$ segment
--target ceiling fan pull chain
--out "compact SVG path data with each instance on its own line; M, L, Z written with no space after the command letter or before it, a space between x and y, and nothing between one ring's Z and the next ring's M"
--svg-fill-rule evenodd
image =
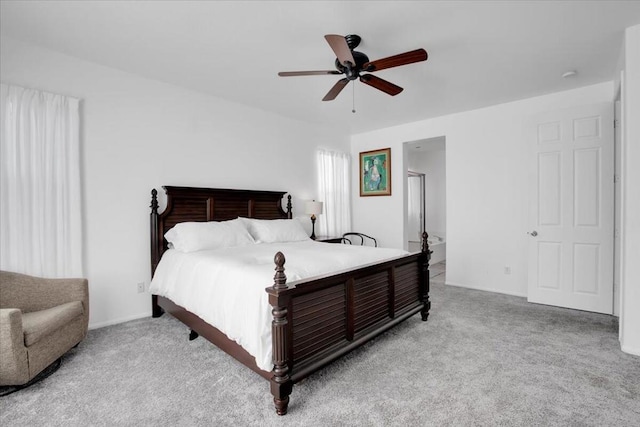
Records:
M353 93L352 100L352 113L356 113L355 106L355 84L352 84L352 95Z

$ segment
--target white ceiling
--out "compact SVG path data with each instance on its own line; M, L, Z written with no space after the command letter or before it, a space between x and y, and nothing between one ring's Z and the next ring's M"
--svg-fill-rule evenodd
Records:
M625 28L640 23L640 1L409 1L357 1L323 2L301 1L84 1L1 1L1 35L35 43L73 56L309 122L330 124L355 133L573 88L614 79ZM355 85L356 114L351 113L353 99L352 82L334 102L320 101L340 76L278 77L277 71L333 69L334 54L323 38L324 34L358 34L364 39L358 49L374 60L422 47L429 52L429 61L377 72L379 76L406 89L394 98L356 81ZM576 70L578 75L567 80L561 77L566 70Z

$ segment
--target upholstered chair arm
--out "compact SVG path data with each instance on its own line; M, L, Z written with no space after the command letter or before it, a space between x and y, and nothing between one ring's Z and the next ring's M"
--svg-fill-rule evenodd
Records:
M88 317L88 281L82 278L58 279L39 278L22 274L2 271L0 275L0 303L2 308L17 307L24 312L38 311L73 301L82 301L85 313Z
M0 384L21 384L28 381L29 375L27 360L27 351L24 342L24 337L22 323L22 313L19 309L13 308L4 308L0 310L0 352Z

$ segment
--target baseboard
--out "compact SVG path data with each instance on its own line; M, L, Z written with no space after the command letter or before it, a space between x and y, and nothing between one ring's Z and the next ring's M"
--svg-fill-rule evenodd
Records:
M634 348L627 346L626 346L621 343L621 350L626 353L636 356L640 356L640 348Z
M451 286L471 289L483 291L503 294L520 297L526 298L528 294L524 294L515 292L510 292L503 290L499 289L489 288L478 287L446 281L445 284Z
M105 322L90 323L88 328L89 330L101 328L134 320L137 320L142 318L151 317L151 311L147 312L138 314L122 318L110 320Z

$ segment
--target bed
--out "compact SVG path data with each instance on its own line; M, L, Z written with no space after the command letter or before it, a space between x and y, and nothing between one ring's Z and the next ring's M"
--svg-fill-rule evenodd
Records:
M272 369L261 369L256 362L256 358L235 341L197 315L165 296L152 295L152 316L157 317L167 313L184 323L191 330L190 338L203 337L269 381L277 415L286 415L293 385L349 352L417 313L426 321L430 311L428 266L430 253L425 232L420 252L398 256L381 261L336 272L288 282L285 269L286 254L277 251L273 256L275 275L264 279L266 296L271 310L271 343ZM151 271L153 276L165 252L169 253L165 233L177 224L187 222L226 221L242 217L258 219L292 219L291 196L287 196L286 209L281 208L285 192L165 186L166 208L160 214L157 191L152 189L151 210ZM330 243L313 243L317 245L335 245ZM232 282L222 286L234 286Z

